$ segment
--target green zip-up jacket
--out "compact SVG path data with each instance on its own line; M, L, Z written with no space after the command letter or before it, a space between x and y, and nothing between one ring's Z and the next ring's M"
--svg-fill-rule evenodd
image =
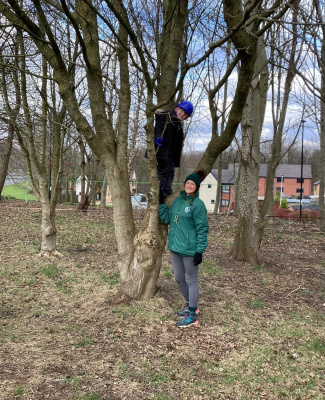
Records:
M199 198L197 192L191 206L190 201L193 195L187 196L185 191L182 191L180 197L174 200L169 209L166 204L159 205L159 215L163 224L170 224L168 239L168 249L182 256L194 256L196 252L203 254L208 244L207 239L208 230L209 230L207 215L207 211L203 201ZM177 224L175 221L175 216L178 215Z

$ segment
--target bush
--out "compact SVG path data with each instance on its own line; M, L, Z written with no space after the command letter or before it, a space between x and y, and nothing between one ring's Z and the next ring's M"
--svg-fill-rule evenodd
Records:
M1 199L4 200L16 200L16 197L9 195L4 195L6 196L1 196Z
M275 204L276 203L280 203L280 191L278 191L277 190L276 195L274 199Z
M281 203L279 208L283 209L287 209L288 208L287 203L287 199L283 198L285 199L282 199Z

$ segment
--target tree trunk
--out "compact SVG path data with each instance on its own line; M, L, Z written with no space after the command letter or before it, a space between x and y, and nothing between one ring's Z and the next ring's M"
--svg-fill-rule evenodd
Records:
M259 251L264 229L264 221L260 216L258 206L257 194L258 192L258 182L259 164L254 162L254 160L249 160L245 159L241 166L238 193L238 224L233 246L230 253L232 257L236 258L237 260L249 262L252 265L256 265L260 263Z
M71 180L70 183L69 193L70 199L70 205L74 205L74 198L75 194L74 193L74 189L75 181Z
M269 160L267 174L265 196L263 203L260 210L261 216L263 219L268 211L274 215L274 178L276 170L280 162L283 157L282 152L282 141L290 94L292 82L296 74L296 67L301 54L301 52L297 51L297 42L298 38L297 31L297 20L298 0L293 12L293 20L294 24L292 29L294 34L290 54L289 62L285 82L282 104L280 115L278 117L278 111L280 108L280 100L281 94L280 92L282 73L279 74L278 87L278 100L276 106L274 103L274 96L272 95L273 100L273 106L277 111L273 113L273 123L274 129L273 138L270 161ZM272 94L274 94L274 81L275 79L274 74L272 74ZM277 62L273 58L274 63ZM273 51L271 56L274 56Z
M222 183L222 153L217 157L218 165L217 187L214 211L215 214L219 212L220 207L221 203ZM212 135L218 135L218 123L217 112L216 107L214 103L215 89L209 91L209 100L210 112L212 116ZM225 83L223 97L224 97L222 114L221 127L220 129L223 133L226 122L227 103L228 97L228 79ZM230 66L230 61L231 43L229 40L227 43L227 70Z
M152 103L152 87L148 86L147 91L147 120L146 129L148 149L148 169L151 192L148 197L148 208L140 231L135 235L133 245L133 252L121 267L121 291L134 298L141 299L151 298L157 292L157 282L161 267L162 253L165 247L167 238L167 228L160 223L158 212L158 194L159 188L157 179L156 160L154 148L154 135L153 131L154 119L151 111ZM175 88L176 79L179 72L179 61L181 56L184 27L188 12L188 0L182 0L177 3L164 1L164 21L169 21L164 26L160 43L158 60L159 59L161 75L156 90L158 103L169 99ZM167 110L175 107L175 103L165 105ZM114 215L115 213L115 202L114 204Z
M104 176L104 179L102 187L101 196L100 204L100 208L106 208L106 202L107 190L108 184L106 176Z
M214 211L213 211L215 214L219 212L220 207L221 203L222 182L222 152L218 157L218 166L217 185L216 198L214 207Z
M82 138L80 137L78 141L78 143L80 150L81 163L80 164L81 169L80 182L81 188L80 193L80 202L78 208L79 209L83 210L88 208L89 203L87 207L86 190L86 167L85 154L85 150Z
M321 110L320 114L321 119L320 124L320 161L319 159L320 167L320 175L319 173L320 184L319 191L318 226L321 231L325 231L325 204L324 206L325 197L324 192L325 188L325 40L324 36L325 32L324 21L324 14L322 11L322 6L318 0L315 3L317 14L320 21L323 22L322 29L323 36L322 37L322 44L320 58L321 82Z
M13 79L15 91L15 107L12 109L9 105L9 101L6 101L6 110L8 114L8 117L14 121L16 119L20 109L21 103L21 98L19 86L18 67L19 69L19 45L16 39L14 46L14 51L15 55L14 60L15 70L13 70ZM12 150L13 141L14 137L14 125L9 123L8 128L8 136L6 140L6 145L5 150L0 168L0 201L1 199L1 195L4 185L8 170L9 163ZM6 70L3 63L1 69L1 86L2 86L5 98L8 96L6 88L7 83L6 80ZM0 60L2 64L3 60L2 54L0 49Z
M266 63L266 53L263 40L259 38L259 51L255 69L255 77L252 82L251 88L243 114L242 123L242 145L240 150L241 158L241 166L239 182L239 189L238 222L237 231L232 249L230 254L235 258L241 261L247 261L252 265L256 265L260 262L259 253L260 246L264 230L265 223L260 215L258 205L258 191L259 173L260 165L259 161L260 151L260 139L264 116L267 98L266 98L268 78Z
M12 146L14 135L14 131L13 127L9 125L8 130L8 135L6 141L6 145L5 150L0 167L0 201L1 199L1 194L3 189L7 174L9 163L10 158L12 150Z
M319 194L318 213L318 226L321 231L325 231L325 223L324 219L325 215L324 195L325 177L325 68L322 72L322 81L321 86L322 90L321 113L320 136L320 172L319 176L320 180ZM324 59L323 66L325 66L325 42L323 38L322 52Z
M174 172L174 176L173 183L180 183L181 171L181 167L176 167ZM172 189L174 190L173 191L177 190L178 189L175 189L179 186L175 186L177 187ZM182 163L182 160L181 161Z
M57 230L55 224L55 208L51 210L51 203L49 199L47 177L46 170L44 170L43 173L39 174L39 189L41 208L42 212L41 223L41 232L42 236L41 247L40 255L50 256L51 255L58 256L62 255L56 250L56 236Z
M234 185L235 202L234 207L234 215L236 215L236 217L239 213L239 185L241 170L241 163L239 163ZM235 173L236 171L236 166L235 168Z

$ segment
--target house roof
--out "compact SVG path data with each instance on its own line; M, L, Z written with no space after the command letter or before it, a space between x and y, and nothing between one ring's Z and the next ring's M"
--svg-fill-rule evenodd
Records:
M279 178L283 175L284 178L292 178L296 179L301 177L301 165L283 164L282 164L277 167L275 174L275 178ZM306 179L312 179L311 165L303 165L303 178ZM261 164L260 167L260 171L259 176L262 177L266 177L267 175L267 164Z
M275 178L279 178L283 175L284 178L291 178L296 179L301 177L301 165L282 164L277 167L275 174ZM221 184L235 184L236 175L238 170L238 164L229 164L228 169L223 169L221 177ZM311 165L303 165L303 179L312 179ZM267 177L267 164L261 164L260 167L259 177ZM217 169L212 169L211 172L212 175L217 181L218 171ZM189 169L185 171L187 176L195 170Z
M221 184L234 184L236 178L235 171L230 169L226 170L222 170L221 177ZM218 172L218 170L217 169L213 169L211 172L215 179L217 180Z

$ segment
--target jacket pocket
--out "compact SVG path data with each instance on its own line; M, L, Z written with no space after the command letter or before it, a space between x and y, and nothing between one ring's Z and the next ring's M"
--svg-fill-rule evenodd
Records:
M196 236L194 232L189 232L188 235L188 245L195 248L196 246Z

